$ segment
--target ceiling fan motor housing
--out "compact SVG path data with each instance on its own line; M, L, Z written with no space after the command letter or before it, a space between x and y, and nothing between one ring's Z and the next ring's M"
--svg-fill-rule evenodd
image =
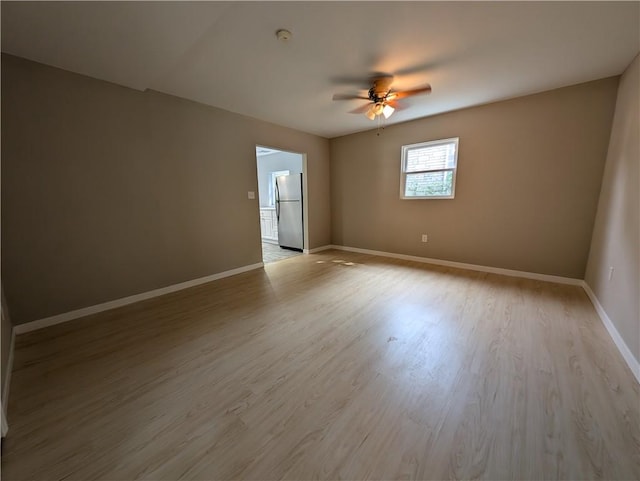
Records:
M378 103L384 101L388 93L388 92L377 91L376 87L375 86L371 88L370 88L368 92L368 96L371 101L375 103Z
M373 82L373 86L369 90L368 95L369 99L376 103L382 102L386 100L390 92L390 87L393 80L393 76L385 76L375 79Z

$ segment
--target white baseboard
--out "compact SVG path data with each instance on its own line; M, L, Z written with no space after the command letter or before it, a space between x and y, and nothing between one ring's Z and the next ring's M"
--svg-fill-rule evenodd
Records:
M518 277L556 283L582 286L583 281L579 279L522 271L500 268L472 264L415 256L400 254L336 245L329 246L334 249L400 259L430 264L476 271L486 272L514 277Z
M14 330L16 334L21 334L66 322L89 315L94 314L167 294L242 273L252 270L261 268L265 265L262 262L222 272L208 276L184 282L115 300L53 316L29 322L15 326Z
M8 359L6 369L6 375L3 387L2 388L2 406L5 415L7 409L11 378L13 367L15 344L16 330L14 326L11 330L11 339L10 343Z
M334 246L330 245L327 245L323 246L311 249L304 249L303 252L305 254L311 254L334 248Z
M587 283L583 281L582 285L586 293L590 299L596 311L619 351L639 383L640 383L640 363L633 355L606 312L593 291Z
M8 424L6 417L5 411L4 404L2 404L1 409L1 436L3 439L6 435L9 429Z

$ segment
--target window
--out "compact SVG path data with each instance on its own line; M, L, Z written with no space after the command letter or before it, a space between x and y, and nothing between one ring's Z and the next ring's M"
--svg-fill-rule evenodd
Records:
M440 140L402 146L400 199L454 199L457 163L458 137Z
M275 206L275 197L276 179L278 176L289 175L291 171L287 170L280 171L274 171L270 172L269 185L269 206Z

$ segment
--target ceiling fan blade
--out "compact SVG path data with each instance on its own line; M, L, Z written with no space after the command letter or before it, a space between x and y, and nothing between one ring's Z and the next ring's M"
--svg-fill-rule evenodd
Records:
M407 108L409 107L401 103L396 100L390 100L385 102L387 104L394 108L394 109L399 111Z
M368 103L366 104L350 111L349 112L349 113L356 114L360 114L364 113L371 107L372 103Z
M388 96L390 100L396 100L412 96L426 93L430 93L432 89L430 85L421 88L404 91L398 92L393 92Z
M369 100L369 98L365 96L361 95L345 94L334 94L333 99L334 101L339 100L345 100L360 99Z

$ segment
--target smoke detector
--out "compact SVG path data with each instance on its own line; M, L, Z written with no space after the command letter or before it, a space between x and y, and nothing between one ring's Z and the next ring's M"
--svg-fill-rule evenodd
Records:
M286 42L290 40L292 36L291 32L285 29L279 29L276 33L276 37L281 41Z

